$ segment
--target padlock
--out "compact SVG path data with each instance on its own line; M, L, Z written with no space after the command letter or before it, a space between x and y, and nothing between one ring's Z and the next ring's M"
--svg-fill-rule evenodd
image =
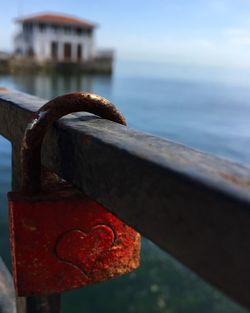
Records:
M140 234L120 220L100 204L79 192L71 185L62 180L52 184L41 179L41 147L44 135L51 124L60 117L73 112L86 111L107 119L126 125L124 118L114 105L107 100L98 96L86 93L74 93L58 97L50 101L38 110L33 119L26 129L21 150L22 182L22 192L12 192L8 193L9 203L9 217L11 249L13 273L17 296L26 296L57 293L99 282L130 272L139 266L140 252Z

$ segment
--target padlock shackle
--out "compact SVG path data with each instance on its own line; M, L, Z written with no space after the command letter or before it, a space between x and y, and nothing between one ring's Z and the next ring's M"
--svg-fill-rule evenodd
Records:
M22 192L31 194L38 193L41 188L41 148L44 137L48 129L55 121L64 116L71 113L85 111L123 125L127 125L124 117L111 102L99 96L93 94L87 93L76 92L57 97L48 102L44 105L35 113L33 118L26 128L22 143L21 152L22 180Z

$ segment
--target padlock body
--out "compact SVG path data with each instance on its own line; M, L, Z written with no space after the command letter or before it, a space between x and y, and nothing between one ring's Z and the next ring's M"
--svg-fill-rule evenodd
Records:
M30 198L19 193L9 193L9 222L13 273L17 296L27 296L41 294L59 293L73 288L77 288L109 279L129 272L139 267L140 234L121 221L101 205L87 197L71 194L62 196L63 192L55 193L48 193Z

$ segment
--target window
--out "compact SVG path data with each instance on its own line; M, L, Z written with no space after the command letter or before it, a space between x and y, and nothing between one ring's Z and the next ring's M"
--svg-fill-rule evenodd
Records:
M86 29L86 34L89 36L93 35L92 34L92 29Z
M82 60L82 46L83 45L79 44L77 46L77 60L80 61Z
M64 60L66 61L70 61L71 59L71 44L69 43L65 43L64 46Z
M51 56L52 60L57 60L58 58L58 42L53 41L52 43L51 41Z
M46 25L43 23L39 23L38 25L40 32L44 32L46 29Z
M27 33L30 32L28 33L32 32L33 28L33 24L29 23L25 23L24 25L23 23L23 31Z
M59 28L58 25L51 25L52 30L56 33L57 33Z
M76 34L79 35L83 35L85 31L83 28L77 28L76 30Z
M67 34L71 33L71 28L69 26L65 26L64 28L65 34Z

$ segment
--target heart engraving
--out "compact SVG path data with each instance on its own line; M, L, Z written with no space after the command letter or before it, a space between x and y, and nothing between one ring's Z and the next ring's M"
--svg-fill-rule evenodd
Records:
M115 238L114 232L110 226L104 225L98 225L93 227L89 233L86 233L79 229L68 230L65 234L61 235L57 242L56 247L56 254L58 258L62 261L66 262L78 267L85 274L89 276L97 260L103 256L112 246L114 242Z

